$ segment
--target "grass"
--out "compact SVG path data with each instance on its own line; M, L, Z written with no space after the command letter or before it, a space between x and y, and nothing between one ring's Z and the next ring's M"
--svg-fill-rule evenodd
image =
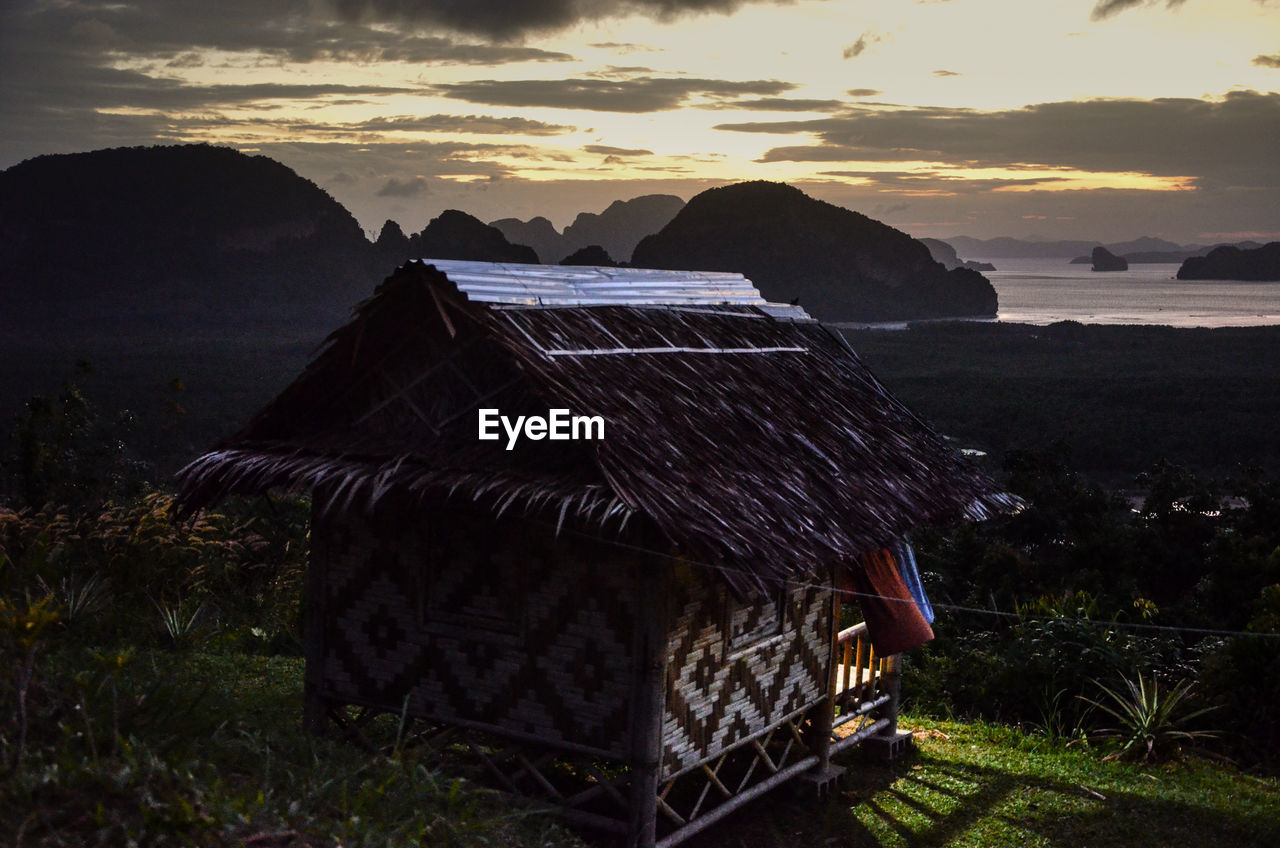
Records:
M301 661L289 658L149 651L137 653L118 675L119 717L94 697L95 685L81 687L83 708L44 710L32 730L41 740L19 764L0 768L0 844L20 846L271 846L275 848L336 848L342 846L515 846L568 848L582 844L546 815L515 806L404 751L395 757L373 756L342 740L312 737L300 729ZM69 650L50 655L46 680L77 665L89 666L88 657ZM78 683L86 680L83 671L70 677Z
M1157 848L1198 844L1263 848L1280 844L1280 782L1260 779L1218 764L1195 760L1154 768L1103 761L1100 751L1065 747L1002 725L952 722L906 717L902 725L916 731L916 752L893 764L872 763L853 756L842 762L849 770L841 790L824 803L777 793L748 815L688 844L692 848L782 848L786 846L837 846L841 848L971 848L1077 846L1104 848L1139 845Z
M40 713L32 733L42 741L19 769L0 774L0 833L18 836L13 845L268 845L295 848L402 845L581 847L582 841L544 816L513 805L458 778L409 749L395 757L372 757L347 742L309 737L299 727L302 661L290 658L155 650L137 652L119 673L117 717L91 697L87 706L97 720L92 754L77 716ZM1269 846L1280 844L1280 783L1200 760L1150 768L1102 760L1106 750L1070 747L1000 725L905 718L903 724L917 731L917 752L891 765L843 757L848 772L840 790L823 802L799 790L781 789L687 843L692 848L965 846L1033 848L1037 846ZM92 663L92 654L68 649L47 657L46 677ZM111 741L110 721L120 724L120 739Z

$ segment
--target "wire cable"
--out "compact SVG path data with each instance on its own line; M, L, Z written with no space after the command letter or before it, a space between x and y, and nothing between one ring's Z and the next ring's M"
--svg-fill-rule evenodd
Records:
M1242 638L1280 639L1280 633L1231 630L1091 619L1062 616L1033 616L1020 613L950 604L931 601L933 608L952 612L987 616L1030 622L1062 621L1097 627ZM664 552L614 539L597 536L571 528L562 528L561 532L567 531L586 538L631 551L664 558L675 562L730 574L754 577L753 573L744 569L704 562L679 555ZM850 597L873 598L893 602L914 604L914 600L861 592L827 584L788 580L789 585L831 592ZM553 526L537 520L533 522L549 527Z

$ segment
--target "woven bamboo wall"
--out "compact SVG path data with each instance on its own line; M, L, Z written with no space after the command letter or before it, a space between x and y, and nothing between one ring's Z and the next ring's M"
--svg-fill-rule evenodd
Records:
M738 741L773 726L787 716L820 700L825 694L831 634L829 594L813 588L791 587L775 597L760 595L744 603L734 599L724 587L693 575L676 575L675 616L669 633L662 773L665 778L718 755Z
M369 705L400 712L407 694L411 715L446 721L460 721L623 759L629 744L629 702L633 680L634 588L632 568L611 549L517 522L499 524L452 512L397 512L383 508L372 518L356 516L317 520L313 525L313 566L325 569L325 644L322 694L339 702Z

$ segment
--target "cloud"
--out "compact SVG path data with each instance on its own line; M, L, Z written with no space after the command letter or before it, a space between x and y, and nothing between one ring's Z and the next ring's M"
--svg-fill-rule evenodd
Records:
M918 193L925 190L934 193L979 193L1011 188L1044 185L1065 181L1065 177L1046 176L1023 178L969 178L932 171L883 171L861 170L820 171L818 175L855 179L888 192Z
M587 78L598 79L628 79L658 73L652 67L634 65L628 66L608 65L585 72L583 76Z
M820 143L771 148L761 161L929 161L969 167L1064 167L1100 172L1131 172L1197 178L1202 189L1214 182L1230 186L1280 186L1280 157L1275 156L1274 138L1280 137L1280 92L1233 91L1217 99L1166 98L1151 100L1118 99L1054 102L1001 111L936 108L882 109L853 105L840 114L812 120L721 124L716 129L741 132L813 135Z
M961 73L949 70L941 69L937 69L932 72L932 76L939 78L961 76Z
M325 83L262 83L194 85L168 78L154 77L140 71L110 68L96 68L89 74L47 79L24 90L6 82L0 101L15 108L8 114L74 109L95 110L115 108L162 110L191 110L216 106L243 105L272 100L317 100L333 97L353 97L424 92L423 88L410 86L356 85Z
M498 117L475 115L462 116L443 114L426 116L406 116L380 117L353 124L341 125L355 130L459 133L474 134L515 134L541 136L548 136L565 134L577 130L573 126L549 123L520 117Z
M344 19L355 22L374 21L402 22L443 27L455 31L501 40L511 39L537 32L560 30L579 22L636 14L662 21L669 21L686 14L718 13L730 14L742 6L752 4L786 4L791 0L444 0L329 0Z
M715 104L713 108L781 112L830 112L837 111L845 105L842 101L835 100L767 97L744 100L726 100Z
M573 60L569 54L525 46L472 43L418 32L412 28L373 27L315 14L314 3L223 0L215 4L197 0L77 0L73 2L0 3L0 115L4 115L4 132L0 134L0 165L42 153L191 139L180 134L185 115L228 108L272 110L290 100L299 105L367 103L386 95L427 92L421 85L335 85L323 77L299 77L301 84L219 85L187 82L178 77L197 67L251 68L321 61L378 62L472 66ZM527 124L521 132L551 133ZM485 131L504 129L491 123ZM459 131L481 131L476 125Z
M398 62L418 64L445 64L486 66L528 62L566 62L575 60L570 54L523 46L457 43L442 37L407 37L393 33L369 29L355 33L339 31L326 39L314 39L287 49L288 59L295 62L330 61L363 63Z
M1185 0L1098 0L1091 13L1091 20L1103 20L1131 7L1157 5L1162 2L1168 8L1175 8L1181 6Z
M655 47L641 44L626 42L597 42L586 45L597 49L612 50L622 54L626 54L638 52L665 52L665 48Z
M426 35L411 27L370 26L316 13L317 4L247 0L221 0L217 4L196 0L132 0L126 3L107 0L80 0L76 2L23 3L23 9L0 9L14 42L29 42L56 61L73 54L99 59L141 58L192 63L206 50L227 54L250 54L293 62L329 60L361 62L401 62L424 64L496 65L520 62L571 62L572 55L527 46L460 42L437 35Z
M1274 54L1270 55L1258 55L1253 58L1252 64L1263 67L1267 67L1280 69L1280 54Z
M868 30L863 32L854 43L845 47L842 52L843 58L848 59L855 58L863 54L869 47L882 40L882 36Z
M427 181L422 177L416 176L407 180L401 180L393 178L388 180L376 191L377 197L405 198L418 196L429 191Z
M613 157L622 157L649 156L653 155L653 151L645 149L631 149L592 144L584 146L583 150L590 153L601 154Z
M824 162L887 161L937 161L939 151L924 152L918 149L903 149L899 151L880 149L874 152L862 147L839 145L795 145L771 148L757 161L764 162ZM716 128L726 128L734 125L722 125ZM750 125L735 125L742 128Z
M630 113L642 113L669 110L687 105L696 98L704 98L713 102L745 95L776 95L795 88L795 84L774 80L739 81L687 78L642 77L622 80L598 79L526 80L480 80L431 86L433 91L442 96L479 104L527 108L540 107Z
M855 88L845 91L849 96L857 98L873 97L884 93L881 90L868 88Z

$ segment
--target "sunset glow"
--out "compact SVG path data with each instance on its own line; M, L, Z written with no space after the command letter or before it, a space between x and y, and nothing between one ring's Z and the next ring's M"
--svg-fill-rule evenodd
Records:
M710 185L746 179L784 180L824 197L937 236L954 216L952 208L932 210L937 199L964 199L984 222L982 234L1016 231L1027 195L1064 205L1063 235L1091 236L1082 220L1148 230L1133 212L1182 198L1176 223L1160 209L1161 232L1186 239L1212 231L1280 232L1279 93L1280 7L1258 0L1111 3L1106 16L1092 0L1027 4L986 0L820 0L730 3L730 13L685 13L669 18L617 13L649 6L601 2L597 18L562 0L522 5L505 20L499 0L478 3L471 18L443 21L429 4L400 4L416 16L343 18L326 2L198 4L24 2L2 13L0 96L6 118L0 167L33 155L129 144L209 142L270 154L330 191L373 230L388 216L414 227L451 206L486 218L543 214L562 226L578 211L602 208L612 200L657 191L690 196ZM883 212L894 198L911 200L910 209Z

